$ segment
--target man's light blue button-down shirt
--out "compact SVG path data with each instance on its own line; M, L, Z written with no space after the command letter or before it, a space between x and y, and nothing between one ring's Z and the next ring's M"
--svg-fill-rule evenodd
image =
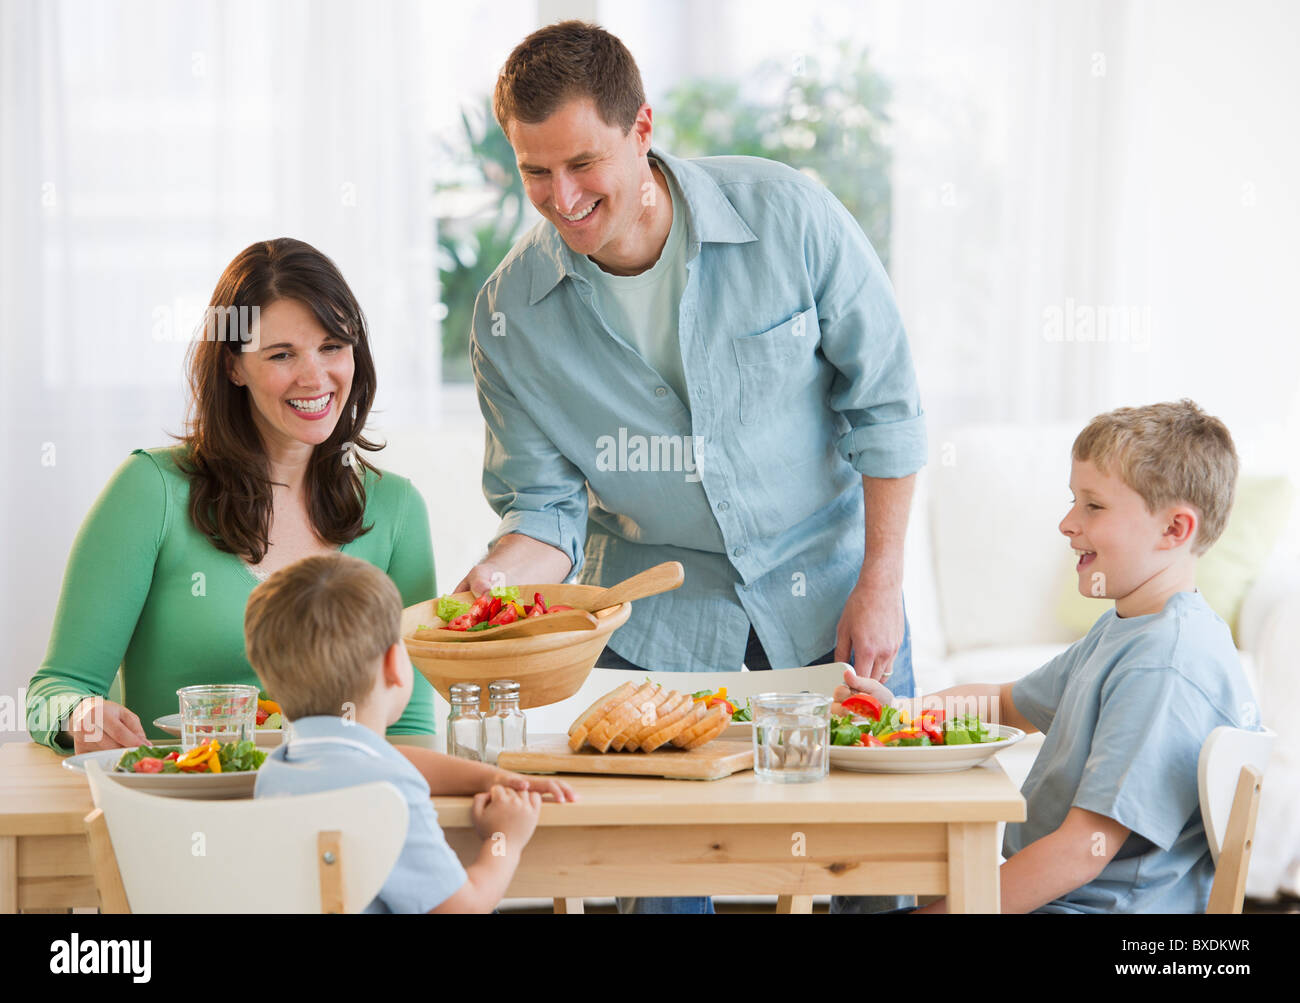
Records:
M517 243L477 296L470 350L486 432L483 491L502 519L497 536L519 532L568 553L579 581L605 586L665 560L680 560L687 571L681 589L634 603L632 617L609 641L619 655L648 669L691 671L740 669L751 623L774 667L801 665L833 648L837 623L864 556L862 477L897 478L915 473L925 462L924 420L909 350L887 275L856 221L823 186L784 165L747 156L682 160L650 151L684 194L688 279L679 308L679 341L690 400L685 402L599 314L591 286L553 225L543 220Z

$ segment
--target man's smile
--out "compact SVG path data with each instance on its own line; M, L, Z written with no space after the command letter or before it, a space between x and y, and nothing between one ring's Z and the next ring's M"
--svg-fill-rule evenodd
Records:
M573 214L566 214L556 209L556 213L567 222L572 224L581 222L588 217L603 200L603 198L598 198L583 209Z

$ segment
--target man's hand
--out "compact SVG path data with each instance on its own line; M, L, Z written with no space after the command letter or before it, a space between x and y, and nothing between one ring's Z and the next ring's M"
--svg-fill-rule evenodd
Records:
M455 592L471 591L477 597L492 588L515 584L560 583L567 577L572 569L572 563L565 553L556 548L521 534L507 534L500 539L483 561L472 567L456 588Z
M453 591L459 593L466 591L472 592L476 597L495 587L502 587L508 584L505 571L492 563L486 561L473 566Z
M107 700L100 696L88 696L79 702L69 718L67 729L72 738L76 754L107 749L124 748L150 744L138 716L120 704Z
M902 644L904 633L904 618L901 589L896 586L884 586L860 580L849 596L837 627L835 657L837 661L849 662L851 654L855 671L859 676L884 681L892 672L893 661Z
M481 839L503 839L506 853L519 853L532 835L539 819L542 797L539 793L515 791L496 784L489 792L476 793L471 810L471 819Z
M578 796L571 786L565 782L554 778L532 777L500 769L493 778L492 786L501 786L512 790L524 792L535 792L545 797L550 796L555 802L577 802Z

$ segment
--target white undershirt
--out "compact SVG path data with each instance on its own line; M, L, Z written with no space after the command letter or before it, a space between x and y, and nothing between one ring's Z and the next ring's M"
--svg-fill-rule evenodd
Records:
M579 256L578 263L583 275L592 283L598 308L610 327L661 375L682 401L690 406L679 341L679 308L687 277L685 258L685 201L668 171L663 171L669 189L672 209L672 221L669 233L659 258L651 268L633 277L608 274L586 256Z

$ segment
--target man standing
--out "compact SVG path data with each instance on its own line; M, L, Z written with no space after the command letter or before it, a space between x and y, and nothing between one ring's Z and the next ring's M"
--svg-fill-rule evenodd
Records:
M600 665L678 671L784 667L851 659L859 675L890 680L895 693L915 693L902 594L903 542L915 472L925 463L924 423L908 346L886 274L856 221L823 186L784 165L747 156L681 160L652 147L652 118L636 64L617 37L573 20L535 31L510 54L497 82L493 110L515 153L528 198L545 218L517 243L478 294L470 352L487 431L483 491L503 520L485 559L460 584L477 592L500 583L559 581L576 572L584 583L607 585L668 559L683 563L686 583L678 590L637 602L631 620L613 636Z

